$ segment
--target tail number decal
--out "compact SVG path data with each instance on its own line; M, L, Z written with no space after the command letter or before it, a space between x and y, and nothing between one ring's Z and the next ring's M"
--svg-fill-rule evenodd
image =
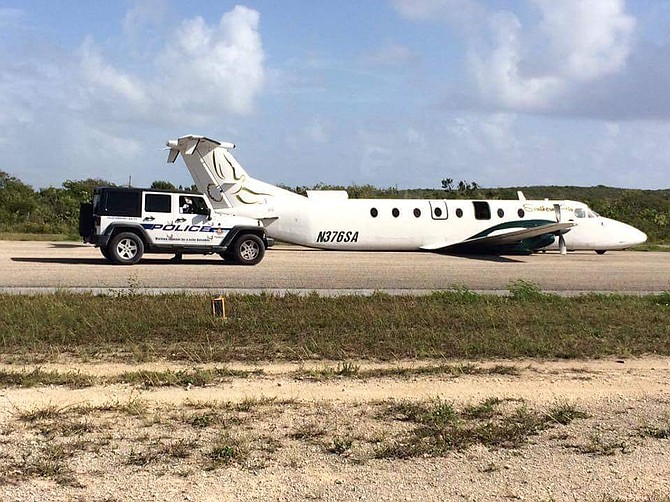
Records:
M358 231L319 231L316 241L318 243L345 243L356 242L358 241L359 233Z

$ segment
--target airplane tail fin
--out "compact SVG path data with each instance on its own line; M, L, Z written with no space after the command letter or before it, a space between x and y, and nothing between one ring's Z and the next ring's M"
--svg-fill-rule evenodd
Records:
M269 198L276 196L289 194L296 195L250 177L229 151L236 146L231 143L225 143L216 141L202 136L188 135L166 142L169 148L168 163L172 163L181 155L198 189L209 197L214 207L226 209L235 208L242 206L258 206L267 203Z

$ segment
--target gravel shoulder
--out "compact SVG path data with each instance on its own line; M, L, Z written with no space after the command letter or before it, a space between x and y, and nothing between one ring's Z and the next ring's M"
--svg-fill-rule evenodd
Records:
M467 374L430 376L409 373L383 377L338 376L320 370L337 367L338 362L306 362L300 365L268 363L255 365L231 364L228 368L263 372L244 377L232 377L214 385L148 388L127 384L105 384L76 389L60 386L0 389L0 500L351 500L670 500L670 359L649 357L631 360L447 362L451 364L473 364L482 368L504 365L515 368L514 374ZM554 422L527 435L518 443L489 444L483 439L434 454L387 455L389 445L401 450L420 427L401 413L411 402L429 407L446 403L461 414L458 424L467 424L466 413L494 400L500 417L517 416L521 410L539 417L552 413L558 406L568 404L583 415L565 424ZM139 365L66 363L39 366L44 370L109 377L131 371L187 371L194 366L159 363ZM421 367L444 363L440 361L400 362L392 364L355 363L359 370ZM0 364L1 371L29 371L34 368Z

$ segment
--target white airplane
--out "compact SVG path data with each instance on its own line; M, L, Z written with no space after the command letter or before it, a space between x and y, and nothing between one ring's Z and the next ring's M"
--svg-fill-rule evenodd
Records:
M526 200L520 191L518 200L406 199L349 199L346 191L307 191L306 197L250 177L229 151L234 148L233 144L220 142L201 136L189 135L166 142L169 149L168 162L173 163L180 153L199 191L209 196L215 210L262 220L270 237L286 242L316 248L335 250L428 251L453 253L500 254L528 253L539 250L558 249L562 254L569 250L593 250L600 254L608 250L624 249L646 241L646 235L632 226L597 215L584 203L565 200Z

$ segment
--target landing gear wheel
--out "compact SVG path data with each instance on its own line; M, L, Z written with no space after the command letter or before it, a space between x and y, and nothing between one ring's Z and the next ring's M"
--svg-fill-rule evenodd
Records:
M108 251L112 262L116 264L127 265L131 265L137 263L141 258L144 252L144 244L140 237L134 233L130 232L124 232L114 236L110 242Z
M606 250L596 250L595 252L599 255L601 255L605 254Z
M234 262L243 265L255 265L263 259L265 251L265 247L263 242L258 236L251 234L243 234L235 240L232 246L224 257Z

